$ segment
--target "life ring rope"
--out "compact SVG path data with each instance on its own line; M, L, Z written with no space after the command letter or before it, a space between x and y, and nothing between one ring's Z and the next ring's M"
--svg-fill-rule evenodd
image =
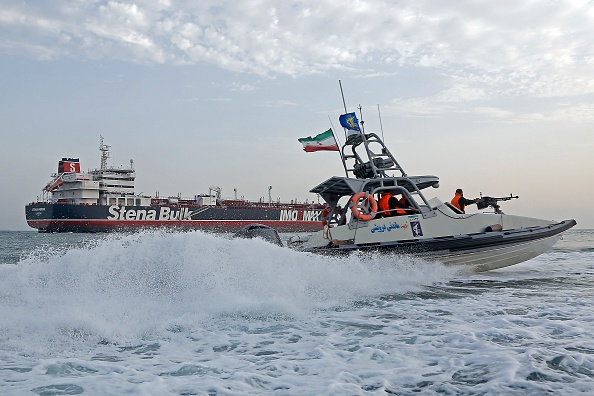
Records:
M376 215L378 210L378 206L377 202L372 195L367 192L357 192L351 199L351 209L353 216L359 220L364 221L369 221L373 219Z
M332 208L330 206L326 206L322 212L320 217L323 222L324 220L324 222L328 220L328 221L330 220L328 217L331 212L332 212Z

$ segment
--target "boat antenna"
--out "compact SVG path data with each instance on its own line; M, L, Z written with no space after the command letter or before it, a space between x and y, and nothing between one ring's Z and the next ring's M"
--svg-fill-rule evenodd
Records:
M360 103L358 107L360 115L361 133L363 136L364 138L364 124L365 122L362 115L362 105L361 107Z
M380 108L379 104L377 105L378 111L379 120L380 124L380 128L382 136L382 141L384 141L384 134L382 122L380 110Z
M347 110L347 109L345 100L342 86L341 81L340 79L339 82L339 83L341 94L342 99L345 113L349 112ZM347 134L345 129L343 128L345 135L345 142L347 139Z
M347 109L345 100L342 86L341 81L342 80L339 80L339 84L341 92L341 94L343 102L345 113L347 112Z
M339 154L341 158L345 172L346 177L348 177L348 171L346 161L343 154L343 150L339 150ZM342 86L341 81L342 80L338 80L340 88L345 114L347 113L347 109ZM346 146L347 137L347 133L346 129L343 128L343 129L345 136L345 144ZM328 116L331 124L333 128L333 124L331 119L330 116ZM338 144L338 142L337 138L335 135L334 137L337 141ZM333 130L333 134L334 136L334 131Z

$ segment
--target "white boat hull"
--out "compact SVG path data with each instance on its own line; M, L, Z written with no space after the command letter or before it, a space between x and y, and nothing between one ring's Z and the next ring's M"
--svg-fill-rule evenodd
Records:
M473 251L466 251L462 253L447 253L433 252L421 256L433 260L437 260L448 265L463 265L472 267L476 271L485 271L498 269L517 264L531 259L551 249L556 242L561 238L561 234L548 237L491 249L477 249Z
M560 222L501 214L456 214L448 212L441 204L426 214L375 219L365 224L354 222L312 234L309 239L298 246L291 246L300 250L329 255L346 254L354 251L393 254L414 255L429 260L436 260L448 265L468 266L477 271L487 271L514 265L534 258L550 249L561 237L562 233L576 224L574 220L567 220ZM497 225L500 230L495 232L489 224Z

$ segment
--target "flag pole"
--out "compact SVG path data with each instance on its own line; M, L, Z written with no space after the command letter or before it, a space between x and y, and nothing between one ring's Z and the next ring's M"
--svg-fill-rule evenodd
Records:
M335 140L340 147L339 139L338 141L338 139L334 132L334 127L331 119L329 115L328 114L329 122L330 120L332 134ZM345 168L345 172L347 175L348 177L348 173L346 169L346 166L342 151L339 146L339 150L338 151L341 158L342 164L343 162L343 167Z
M362 105L361 107L360 103L358 108L360 113L361 134L361 138L363 142L368 156L370 160L370 164L372 164L372 169L374 173L374 177L375 175L377 178L377 173L372 159L373 155L373 153L369 148L369 147L365 134L364 125L364 121L362 113Z
M340 145L340 143L335 133L334 132L334 126L332 121L330 115L328 115L329 121L331 125L331 127L332 133L338 145Z

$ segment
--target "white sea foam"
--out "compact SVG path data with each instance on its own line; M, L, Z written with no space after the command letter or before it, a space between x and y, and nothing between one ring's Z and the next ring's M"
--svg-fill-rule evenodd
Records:
M587 247L594 239L561 241L558 248L534 260L507 269L478 274L460 273L456 269L407 257L369 256L330 258L299 253L257 240L232 240L198 232L184 233L150 233L93 239L90 243L65 244L27 251L16 265L0 265L0 394L147 394L151 395L208 394L226 395L259 394L301 395L320 394L499 394L588 393L594 389L594 309L591 303L594 269L594 255Z
M2 287L10 296L11 305L5 314L14 319L4 328L8 330L39 329L74 329L84 335L92 334L109 339L133 339L179 322L201 320L218 315L308 315L309 310L349 305L368 296L415 291L420 286L449 279L455 271L436 264L429 264L413 258L398 258L385 256L330 258L306 254L275 246L261 240L228 239L198 232L185 233L149 233L107 238L89 246L54 252L45 249L35 252L6 272Z

